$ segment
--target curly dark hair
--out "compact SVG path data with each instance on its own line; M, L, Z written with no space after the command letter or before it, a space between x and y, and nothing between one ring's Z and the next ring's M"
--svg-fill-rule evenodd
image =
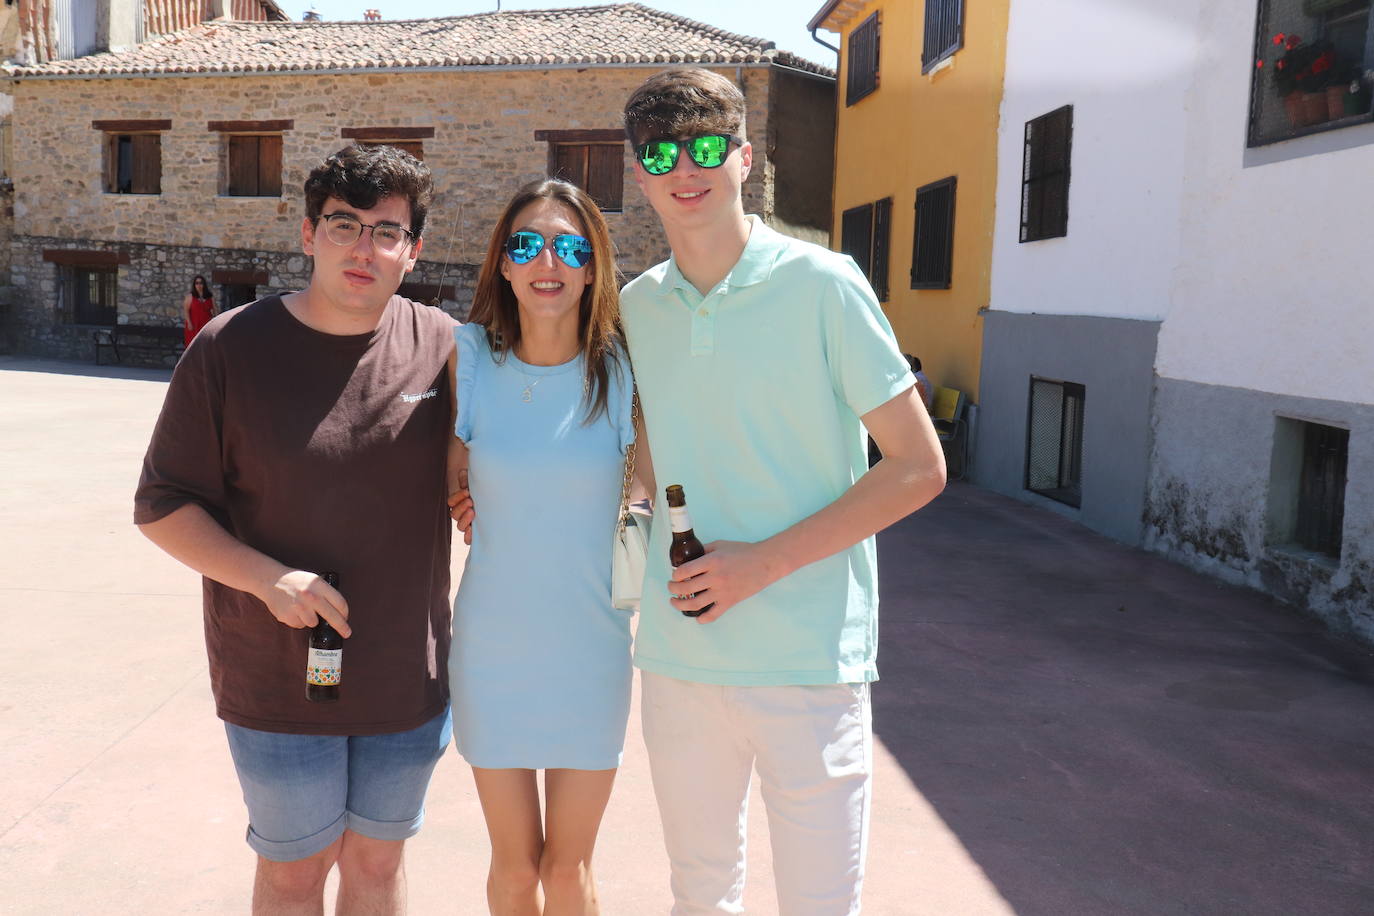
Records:
M743 94L733 82L719 73L699 68L675 68L650 76L627 100L624 110L624 127L631 146L654 139L676 139L706 133L743 134L746 107Z
M411 222L410 231L417 237L422 235L433 193L432 175L428 167L408 153L391 146L352 144L330 156L312 170L304 185L307 217L313 222L318 220L327 199L334 196L359 209L370 209L384 197L393 196L405 197L410 204Z

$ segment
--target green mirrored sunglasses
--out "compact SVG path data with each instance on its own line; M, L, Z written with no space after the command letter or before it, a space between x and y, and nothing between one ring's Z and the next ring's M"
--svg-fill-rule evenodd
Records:
M684 149L693 161L702 168L716 168L722 165L728 156L731 143L743 145L745 139L731 135L711 134L680 140L665 139L651 140L639 145L635 150L639 163L651 175L662 175L674 170Z

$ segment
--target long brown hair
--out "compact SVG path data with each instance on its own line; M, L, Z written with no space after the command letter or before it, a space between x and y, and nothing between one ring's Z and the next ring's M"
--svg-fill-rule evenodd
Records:
M623 338L620 325L618 292L619 276L608 228L595 202L579 187L558 179L539 179L520 188L506 206L492 234L478 279L469 320L485 327L489 343L498 362L503 361L521 339L518 304L512 288L500 271L506 241L514 230L514 220L525 207L538 200L550 200L568 207L577 217L594 251L584 270L592 271L579 305L578 338L584 362L584 402L587 408L584 422L589 423L608 410L610 364L622 373Z

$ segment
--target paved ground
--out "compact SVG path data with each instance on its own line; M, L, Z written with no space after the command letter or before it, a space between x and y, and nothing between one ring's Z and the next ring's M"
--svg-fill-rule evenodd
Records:
M865 912L887 916L992 916L997 914L1368 914L1374 907L1374 660L1255 593L1223 586L1140 552L1120 547L1046 512L966 486L954 486L926 511L883 535L883 680L874 688L879 771ZM209 696L200 630L198 580L139 537L129 522L130 495L167 373L0 358L0 809L0 914L245 913L252 866L236 784ZM480 914L486 849L479 811L463 761L450 753L435 776L426 827L409 848L412 913ZM598 851L603 907L608 915L666 913L666 873L636 715ZM775 912L763 819L753 818L749 911Z

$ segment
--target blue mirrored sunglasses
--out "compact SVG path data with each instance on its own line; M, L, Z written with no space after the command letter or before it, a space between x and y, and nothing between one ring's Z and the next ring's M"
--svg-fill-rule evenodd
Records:
M570 267L580 269L588 263L592 255L593 249L589 240L582 236L571 234L561 234L553 237L552 244L554 254ZM538 231L522 230L513 233L505 243L505 252L514 263L525 264L535 259L543 251L547 240Z

